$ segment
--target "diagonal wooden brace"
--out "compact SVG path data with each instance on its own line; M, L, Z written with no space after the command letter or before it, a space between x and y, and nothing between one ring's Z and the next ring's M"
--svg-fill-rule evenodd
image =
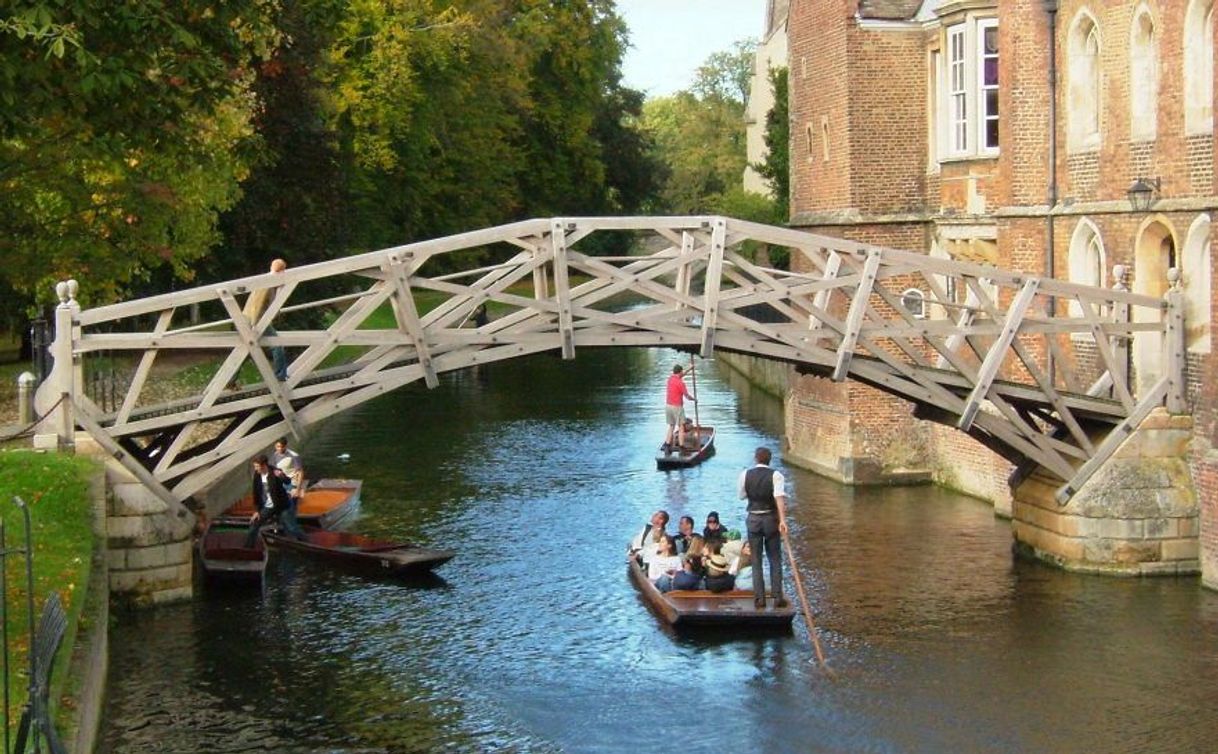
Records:
M971 393L957 427L963 431L969 431L982 402L988 393L993 383L1031 303L1035 296L1040 283L1039 279L1031 278L1025 282L1012 304L1000 335L991 346L981 367L978 371L977 381Z
M862 277L852 300L846 323L846 328L839 346L835 368L832 375L832 381L841 382L846 378L854 350L857 344L873 287L877 276L882 254L875 250L868 250L863 269Z
M438 386L438 379L426 337L425 331L421 323L402 259L396 255L390 258L390 262L381 266L396 291L391 300L399 331L413 343L427 388L434 388Z

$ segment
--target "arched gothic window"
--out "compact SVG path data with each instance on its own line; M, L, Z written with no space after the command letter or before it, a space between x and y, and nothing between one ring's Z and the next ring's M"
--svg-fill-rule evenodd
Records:
M1068 272L1070 282L1099 287L1104 286L1106 258L1105 251L1099 231L1090 220L1082 219L1078 224L1072 237L1068 254ZM1074 317L1083 316L1084 312L1079 302L1071 300L1069 308L1070 315Z
M920 319L926 318L926 296L921 290L914 288L910 288L903 292L901 298L901 306L915 318Z
M1211 248L1211 223L1209 214L1202 214L1193 222L1186 237L1181 268L1181 282L1185 296L1185 320L1187 348L1194 353L1209 353L1211 346L1210 334Z
M1157 45L1154 22L1148 8L1143 4L1135 15L1131 31L1130 46L1130 120L1131 136L1137 140L1151 140L1155 138L1157 129L1158 90L1158 72Z
M1067 108L1068 114L1069 148L1076 150L1092 149L1100 144L1101 82L1101 62L1100 58L1101 42L1098 28L1093 18L1085 13L1080 13L1073 24L1069 37L1069 83Z
M1213 78L1214 56L1213 0L1192 0L1186 12L1184 30L1184 83L1185 105L1185 130L1187 134L1211 133L1213 129Z

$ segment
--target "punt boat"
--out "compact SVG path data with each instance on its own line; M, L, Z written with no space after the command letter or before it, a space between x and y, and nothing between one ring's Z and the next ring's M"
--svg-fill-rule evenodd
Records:
M240 521L213 520L198 543L199 560L206 578L213 581L244 582L261 585L269 558L269 550L262 538L256 538L253 548L245 546L248 524Z
M297 509L297 517L302 525L311 525L326 529L334 528L358 508L362 486L362 480L342 479L323 479L309 483ZM248 519L255 512L251 492L224 512L224 516L241 517Z
M454 557L455 551L432 549L408 543L380 540L351 532L330 531L307 525L304 529L306 540L298 540L282 531L263 529L263 536L271 546L301 553L374 576L402 577L428 572Z
M637 559L631 558L628 566L631 579L651 609L668 623L676 628L700 628L789 630L796 612L794 606L779 608L768 602L765 608L756 608L752 590L735 590L719 593L702 590L675 590L661 593L647 577L647 573Z
M663 444L659 447L655 459L658 470L667 470L694 466L701 463L714 454L714 444L715 428L710 426L697 426L693 430L697 443L696 447L675 448L668 452L664 451Z

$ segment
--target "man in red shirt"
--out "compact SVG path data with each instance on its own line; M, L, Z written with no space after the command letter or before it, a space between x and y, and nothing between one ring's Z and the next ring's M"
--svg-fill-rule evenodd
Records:
M685 440L683 399L688 398L693 401L693 396L689 393L683 380L683 368L679 364L674 366L666 386L666 420L668 425L663 448L666 453L673 449L682 447ZM674 431L677 436L677 445L673 445Z

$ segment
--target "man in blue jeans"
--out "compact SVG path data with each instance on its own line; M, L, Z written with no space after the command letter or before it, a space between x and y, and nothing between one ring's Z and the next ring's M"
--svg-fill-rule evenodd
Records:
M283 473L271 468L268 457L264 454L256 457L253 462L253 501L255 509L247 534L245 544L246 548L253 548L261 527L278 519L287 533L297 539L302 541L307 539L296 518L296 502L289 495L285 487Z
M739 498L748 500L746 525L749 545L752 552L752 579L755 607L765 608L765 586L762 568L762 551L769 563L771 590L775 607L785 607L789 604L783 595L781 555L782 537L787 535L785 479L782 473L769 467L772 455L769 448L759 447L754 453L755 465L740 474L738 485Z

